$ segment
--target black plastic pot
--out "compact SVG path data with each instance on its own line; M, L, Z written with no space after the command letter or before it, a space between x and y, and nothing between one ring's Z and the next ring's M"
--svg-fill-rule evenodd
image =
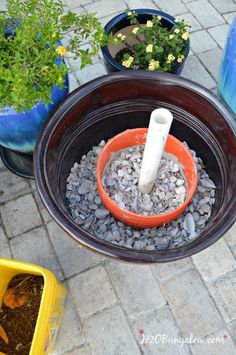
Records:
M103 76L88 83L71 93L52 116L46 124L37 143L35 154L35 174L37 187L46 207L56 221L72 238L86 247L105 255L132 262L164 262L181 258L194 254L209 246L221 237L230 227L236 219L236 201L235 197L236 185L235 173L236 169L236 125L233 114L209 91L195 83L171 74L152 73L143 71L130 71ZM102 139L106 140L129 128L147 127L152 109L162 106L170 109L174 116L174 121L170 132L179 139L188 143L204 161L207 171L217 187L215 203L212 216L208 224L197 239L186 245L169 251L145 251L128 249L99 240L78 226L73 220L70 214L66 197L66 180L75 161L79 162L83 154L87 153L93 145L97 145Z
M137 20L138 18L139 23L144 24L149 20L151 20L153 16L161 16L162 18L161 22L163 27L170 29L175 25L175 18L167 13L158 10L150 9L133 9L138 15ZM127 13L125 12L118 15L113 18L106 24L105 29L105 34L114 34L121 31L126 27L130 25ZM117 62L113 57L107 45L100 48L104 58L104 62L107 72L110 73L118 71L122 71L129 70ZM180 74L182 70L190 48L189 39L186 43L186 50L187 54L185 60L181 63L176 63L173 67L171 73L176 74Z

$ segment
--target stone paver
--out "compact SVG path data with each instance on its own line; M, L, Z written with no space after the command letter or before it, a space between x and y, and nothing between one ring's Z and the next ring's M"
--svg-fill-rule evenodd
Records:
M232 355L236 353L236 346L230 335L227 330L221 330L217 332L216 332L205 338L204 337L204 342L194 343L191 347L193 354L194 355L204 354L211 355L216 355L220 354L225 355Z
M0 258L11 258L11 253L8 240L6 236L2 227L0 227Z
M232 11L235 11L236 7L236 5L234 1L232 0L210 0L211 3L217 10L219 12L222 14Z
M234 247L232 246L236 245L236 224L234 224L230 229L225 235L226 236L224 236L227 243L230 247Z
M227 273L220 277L212 283L209 287L211 294L215 301L225 321L228 322L236 319L236 270L234 270L228 273Z
M191 25L191 28L189 28L189 31L192 32L200 30L202 27L201 25L194 16L190 13L183 13L185 14L178 15L179 20L180 19L183 19ZM192 45L192 40L191 41L191 47ZM192 36L190 37L192 38Z
M174 16L181 14L187 11L187 10L184 4L179 0L172 1L160 0L154 0L156 4L160 7L160 9L168 13L170 13Z
M201 52L198 56L200 60L210 73L214 80L217 82L219 74L219 71L220 61L222 53L220 49L218 48L216 48L209 51L202 53Z
M230 26L226 24L222 25L211 28L208 30L211 35L215 40L221 48L223 48L225 44L227 37L227 36L229 29Z
M195 270L189 270L168 281L162 285L162 289L171 308L179 326L184 336L189 337L192 333L197 337L203 337L222 327L223 323L221 318L213 302L208 293L207 289L201 280L198 274Z
M103 309L112 305L117 301L115 292L111 284L105 269L99 266L84 272L74 277L69 280L69 286L71 291L72 297L76 305L78 313L82 317L87 317Z
M201 63L197 57L193 56L190 56L192 57L187 58L186 63L181 74L183 76L200 84L204 86L209 89L215 88L216 84L215 82L205 68Z
M97 314L92 318L88 319L85 324L85 329L87 337L91 345L91 351L92 355L112 355L110 354L119 355L123 354L126 355L140 355L141 353L132 333L130 329L123 313L120 307L116 306L113 308L105 311L101 313Z
M92 266L96 265L98 263L102 260L99 256L86 250L85 248L81 247L73 240L54 222L50 222L47 226L52 244L53 244L55 251L58 257L64 273L66 277L70 277L75 275L82 271L84 271Z
M30 188L28 183L26 179L20 178L10 172L11 171L6 170L1 172L0 189L0 203L8 201L15 198L26 194L30 192Z
M191 46L192 50L196 53L199 53L204 52L217 47L217 45L216 43L206 31L202 30L203 31L198 31L191 34Z
M157 264L152 266L154 273L159 282L164 282L172 278L176 278L178 274L180 274L192 268L193 268L193 264L190 258L186 258L174 262Z
M168 342L168 339L179 339L183 337L180 330L176 324L171 311L167 305L157 311L144 317L139 319L133 323L134 329L134 333L136 334L138 341L141 345L142 350L145 355L167 354L184 355L191 354L189 348L186 344L178 343ZM154 337L154 343L151 342L151 337Z
M231 271L236 268L236 261L225 241L222 239L216 243L211 246L211 248L208 248L197 254L192 257L193 261L195 264L201 275L205 281L209 281L213 279L216 279L226 273Z
M223 18L209 2L210 1L204 0L198 0L187 4L187 6L190 11L205 28L207 28L219 25L225 22Z
M236 355L236 331L236 223L222 239L203 252L192 257L174 262L149 266L133 265L121 263L110 260L104 262L103 258L81 247L66 235L53 221L44 207L35 187L35 183L15 176L6 169L0 159L0 257L21 259L41 265L53 271L59 280L64 280L69 291L63 322L54 355L153 355L160 354L171 355L175 354L210 355ZM184 19L192 25L190 41L190 55L186 62L182 75L197 82L216 93L220 59L229 27L236 15L236 0L76 0L65 0L67 7L77 13L89 11L96 12L103 25L126 8L154 8L166 11L179 18ZM106 74L101 53L94 59L94 63L81 71L79 60L65 59L69 69L70 91L99 76ZM181 346L172 342L190 337L191 333L196 337L203 337L202 341ZM146 337L158 334L157 343L140 344L144 333ZM224 344L213 344L212 340L224 337ZM160 341L160 335L170 338L170 342ZM67 46L69 37L67 35L62 43ZM4 9L5 0L1 0L0 9ZM83 49L88 45L84 42Z
M20 234L25 232L35 227L41 225L42 221L40 216L34 199L32 195L29 194L24 196L8 202L4 205L0 207L0 210L3 222L5 226L8 237L13 237Z
M55 253L51 245L44 227L40 227L31 231L14 238L10 240L10 245L12 250L13 256L16 259L38 264L42 266L51 270L60 280L64 278L63 277L60 266L58 263Z
M85 5L85 7L86 11L96 13L97 15L97 17L103 17L106 15L112 14L117 12L121 12L125 10L126 10L127 6L126 6L124 1L120 0L119 1L113 0L108 0L110 1L104 0L99 0L101 1L96 1L88 5Z
M145 266L137 265L128 265L123 263L111 262L108 265L108 270L111 276L112 281L125 310L130 318L137 318L158 308L166 303L162 295L159 287L149 267Z
M52 353L52 355L60 355L73 350L75 348L80 346L84 344L85 340L82 325L80 321L76 312L76 309L73 303L70 295L67 295L67 298L65 306L65 310L63 316L63 323L58 335L58 340L55 349ZM76 353L79 354L81 353Z
M223 15L224 19L231 25L233 21L234 17L235 19L236 13L236 12L233 12ZM235 9L236 11L236 8Z

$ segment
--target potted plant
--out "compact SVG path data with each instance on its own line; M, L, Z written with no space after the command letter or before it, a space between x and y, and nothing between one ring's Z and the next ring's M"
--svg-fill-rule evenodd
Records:
M150 9L136 9L134 10L128 10L110 20L105 27L105 33L110 37L110 41L108 45L102 47L102 51L107 71L111 72L130 69L136 69L166 72L180 74L189 51L189 34L188 29L189 25L183 20L176 19L172 16L161 11Z
M55 344L59 328L61 324L67 290L56 278L50 271L40 266L20 261L5 259L0 259L0 277L1 281L0 288L0 309L1 313L0 326L0 354L34 354L41 355L51 353Z
M6 11L0 11L0 98L1 102L0 115L0 142L2 158L10 168L20 175L29 175L32 163L32 158L22 158L21 152L32 155L38 133L43 124L50 114L65 97L68 93L68 70L63 56L68 52L76 59L81 58L81 68L93 63L91 57L95 56L103 43L104 31L96 17L91 14L77 14L70 11L66 12L61 1L54 2L49 0L7 0ZM69 33L73 33L66 49L61 41ZM81 43L86 39L89 46L85 49L81 48ZM17 156L15 152L20 152Z

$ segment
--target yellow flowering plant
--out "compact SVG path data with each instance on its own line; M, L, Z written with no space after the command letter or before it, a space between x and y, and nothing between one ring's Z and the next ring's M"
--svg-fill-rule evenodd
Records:
M39 102L46 104L51 103L51 91L54 85L58 85L62 88L65 84L65 76L68 69L63 58L67 54L75 59L80 59L81 69L88 64L92 64L92 57L96 55L100 49L100 46L104 44L105 38L104 30L97 18L92 14L80 14L69 11L66 12L65 8L61 0L7 0L7 4L6 11L0 11L0 108L13 107L17 112L29 110ZM65 47L61 41L67 36L67 44ZM85 40L87 44L86 48L80 46Z
M184 61L188 53L189 41L189 34L188 30L190 25L183 20L175 19L175 24L170 28L164 27L162 24L163 19L160 15L156 16L152 15L152 19L148 20L144 24L139 23L138 19L138 15L135 11L127 10L127 14L130 24L133 26L130 34L125 36L120 32L116 36L114 43L123 43L124 47L117 54L115 58L121 65L128 69L155 70L166 72L171 72L176 65L178 65Z

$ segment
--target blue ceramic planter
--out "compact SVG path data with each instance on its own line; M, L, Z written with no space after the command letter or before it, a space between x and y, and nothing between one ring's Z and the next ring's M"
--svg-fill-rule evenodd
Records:
M12 150L24 153L32 153L35 147L36 139L41 128L44 123L53 111L58 105L68 94L69 88L68 77L66 77L65 84L67 87L62 89L58 88L60 87L55 85L52 91L51 96L53 103L48 105L42 104L44 103L39 103L30 110L30 111L18 113L12 108L5 107L3 112L0 113L0 144L3 146Z
M229 106L236 115L236 16L230 28L226 42L220 67L219 77L218 84L218 93Z
M170 29L175 25L175 18L167 13L158 10L150 9L131 9L138 14L138 21L142 24L147 22L147 20L151 20L153 15L156 16L160 15L162 18L161 22L163 27ZM127 13L121 13L113 18L106 24L105 29L105 34L110 34L110 33L114 34L126 27L130 25ZM101 48L104 59L104 63L108 73L119 71L129 70L114 60L107 46L104 46ZM171 73L180 74L183 68L185 60L181 63L176 63ZM186 48L187 56L189 52L190 46L189 39L186 43Z
M52 88L51 95L52 103L48 105L42 103L38 103L29 111L18 113L11 107L5 107L0 110L0 145L11 150L23 153L33 153L36 142L36 139L41 128L46 120L63 99L69 94L69 86L68 75L66 75L64 83L66 87L61 89L56 85ZM6 31L6 36L14 35L14 29L22 24L19 18L14 24L11 20ZM63 60L59 59L55 61L58 67L61 64ZM59 41L58 42L58 46L63 44Z

